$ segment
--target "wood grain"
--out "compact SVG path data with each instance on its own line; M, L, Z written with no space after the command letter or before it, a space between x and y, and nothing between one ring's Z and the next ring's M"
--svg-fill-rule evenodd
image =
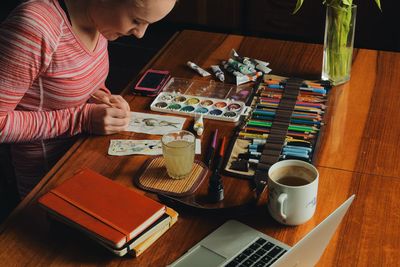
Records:
M296 243L332 212L352 194L356 194L356 199L323 256L318 266L390 266L398 264L400 257L397 252L400 245L400 219L398 195L400 185L398 144L400 131L398 107L400 74L400 54L360 49L355 52L351 82L335 88L330 93L329 110L325 129L318 154L317 166L320 172L319 194L316 214L309 222L297 227L286 227L275 222L266 212L265 202L249 209L247 214L224 213L211 215L181 209L178 222L149 249L136 259L128 257L117 258L81 234L62 225L50 223L36 203L37 198L72 175L81 167L88 167L119 183L145 193L134 187L132 180L148 157L144 156L133 156L117 157L107 155L110 139L146 139L159 137L125 132L111 136L93 136L89 138L81 138L21 204L0 228L0 262L5 265L54 266L88 265L95 266L164 266L174 261L192 246L228 219L237 219L291 245ZM194 31L183 31L156 57L148 67L170 70L174 76L198 79L203 79L184 65L189 59L206 68L227 58L232 47L241 54L269 61L274 74L311 78L319 78L322 59L322 46L318 45ZM226 197L221 206L232 206L248 201L251 197L250 184L246 181L223 176ZM213 131L218 128L220 135L230 137L235 124L205 120L205 132L202 138L202 151L206 151ZM129 86L124 92L132 110L149 112L151 98L131 96ZM198 192L199 196L207 194L207 184L203 183ZM188 118L184 128L191 128L193 118ZM197 155L200 161L204 155Z

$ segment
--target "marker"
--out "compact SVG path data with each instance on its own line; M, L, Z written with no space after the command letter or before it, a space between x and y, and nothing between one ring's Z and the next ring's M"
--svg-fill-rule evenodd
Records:
M287 158L289 156L295 157L303 159L305 159L309 160L309 156L310 155L301 153L289 152L283 152L282 157Z
M187 64L190 68L194 70L198 73L203 77L210 76L211 74L194 63L190 61L188 61Z
M217 139L218 133L218 129L216 129L212 138L211 145L206 155L205 159L205 163L210 169L213 156L216 149Z
M211 68L217 78L222 82L224 82L225 78L224 74L221 69L218 65L211 65Z
M214 167L214 172L217 171L217 173L222 166L222 162L224 157L224 153L226 144L226 136L224 136L220 147L219 153L215 162Z
M293 155L282 155L281 154L280 159L295 159L304 161L311 162L311 159L309 158L300 157Z
M226 142L226 138L224 135L218 156L214 165L214 169L209 181L208 194L209 200L212 202L216 202L220 201L224 199L224 191L221 177L219 173L220 168L222 167L222 163L224 155L225 148Z
M256 138L252 140L252 144L257 145L262 145L266 143L266 140L264 139L258 139Z
M291 146L296 146L312 148L312 144L310 142L302 140L290 140L292 141L288 141L287 140L286 145Z
M248 153L239 153L238 155L238 159L246 159L244 160L253 159L259 159L261 155L256 155Z
M300 155L304 157L309 157L309 155L308 151L303 150L299 150L283 148L282 153L285 155Z
M267 134L258 134L245 132L241 131L240 133L239 131L239 136L246 139L267 139L269 135Z

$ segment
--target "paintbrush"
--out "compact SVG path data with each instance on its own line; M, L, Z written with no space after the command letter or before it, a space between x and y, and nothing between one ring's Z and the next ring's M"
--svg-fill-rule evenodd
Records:
M108 105L108 106L113 108L117 108L116 106L109 102L109 100L107 101L94 95L94 94L89 95L94 99L100 102L101 103Z

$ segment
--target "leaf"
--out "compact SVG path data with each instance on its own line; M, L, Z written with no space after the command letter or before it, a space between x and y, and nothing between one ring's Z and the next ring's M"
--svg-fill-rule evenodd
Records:
M353 0L323 0L322 3L326 5L330 5L334 6L339 7L342 5L346 7L348 7L352 6L352 4ZM295 8L292 14L294 14L298 12L298 11L301 7L304 1L305 0L297 0ZM380 0L374 0L379 9L382 11Z
M381 7L380 0L375 0L375 2L380 10L382 11Z
M297 2L294 10L292 14L293 14L297 13L299 9L300 9L302 5L304 0L297 0ZM380 0L376 0L374 1L378 1Z
M352 0L342 0L342 4L346 6L351 6L352 4ZM378 1L380 0L375 0Z

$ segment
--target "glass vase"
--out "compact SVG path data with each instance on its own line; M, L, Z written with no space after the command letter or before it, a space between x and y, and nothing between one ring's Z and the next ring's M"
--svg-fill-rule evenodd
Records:
M350 78L355 28L357 6L353 5L348 7L334 7L328 5L326 11L325 31L324 40L323 60L322 69L322 74L321 76L322 80L330 80L334 86L347 82Z

